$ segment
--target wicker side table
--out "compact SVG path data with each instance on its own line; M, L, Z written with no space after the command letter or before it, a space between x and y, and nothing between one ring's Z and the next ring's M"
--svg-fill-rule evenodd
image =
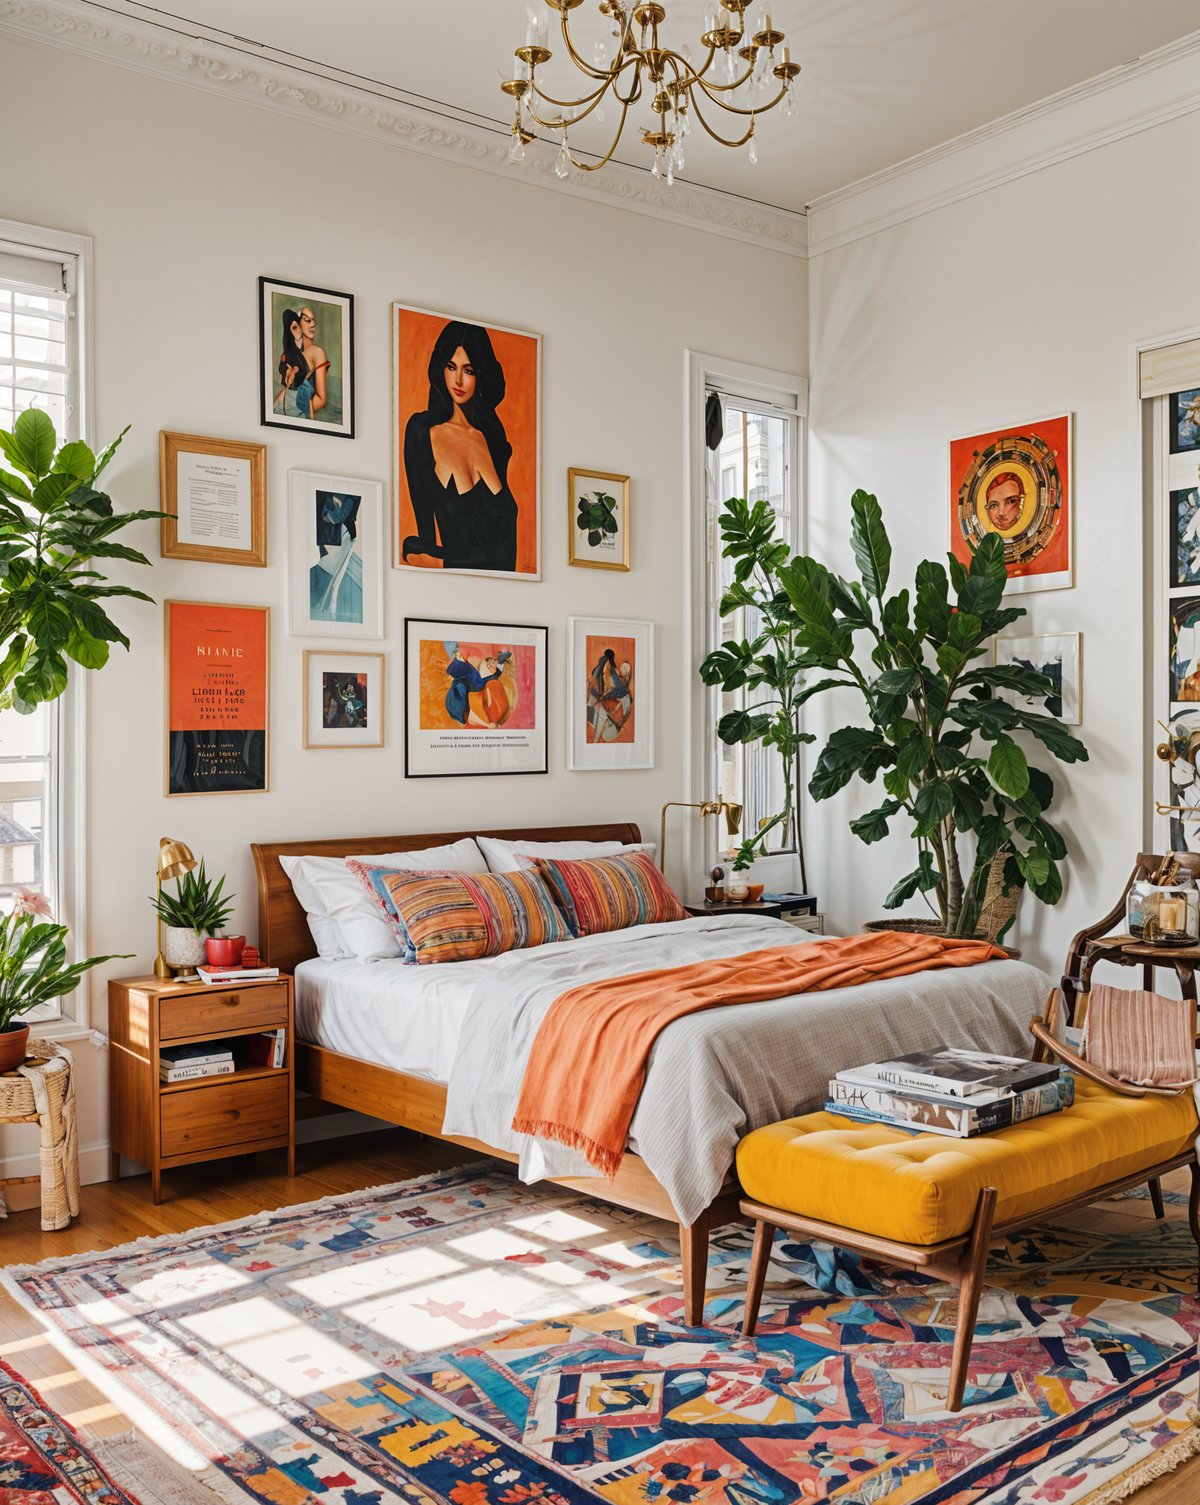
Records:
M0 1123L38 1123L40 1131L41 1228L45 1231L64 1229L79 1211L79 1170L73 1058L69 1050L59 1044L30 1039L25 1062L14 1071L0 1074ZM0 1178L0 1187L24 1182L35 1178ZM0 1216L6 1215L0 1197Z

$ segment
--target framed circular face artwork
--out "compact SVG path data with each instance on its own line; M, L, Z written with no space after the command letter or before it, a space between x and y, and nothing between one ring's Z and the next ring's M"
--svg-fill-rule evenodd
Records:
M1010 591L1032 591L1072 586L1071 416L1067 415L950 441L951 545L954 555L967 564L987 533L996 532L1003 538Z

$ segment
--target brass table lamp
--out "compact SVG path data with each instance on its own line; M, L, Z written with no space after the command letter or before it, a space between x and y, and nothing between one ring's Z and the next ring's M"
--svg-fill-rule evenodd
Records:
M683 802L668 802L662 806L659 852L660 869L665 873L665 859L667 824L667 811L671 808L688 808L699 811L702 818L720 814L724 811L727 835L732 838L739 832L743 814L743 805L718 798L695 803Z
M156 896L161 897L162 882L178 878L196 867L196 860L186 844L165 837L160 839L156 875ZM163 957L161 946L162 917L156 910L157 923L156 938L157 954L153 973L159 978L169 978L173 976L172 970Z

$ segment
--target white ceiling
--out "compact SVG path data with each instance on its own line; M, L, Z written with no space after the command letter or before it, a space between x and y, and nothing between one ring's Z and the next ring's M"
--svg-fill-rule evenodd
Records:
M752 168L741 153L716 146L694 131L688 143L687 180L796 211L833 190L1154 50L1197 29L1197 0L755 0L754 12L769 8L804 70L797 82L799 109L790 121L777 112L759 123L760 162ZM553 49L558 16L540 0L275 0L174 0L175 10L126 0L108 0L103 9L128 13L179 31L197 30L250 53L271 52L319 72L356 75L356 81L479 125L490 121L506 131L512 112L498 80L512 68L511 52L524 38L526 5L547 11ZM660 35L664 46L698 45L706 0L665 0L668 16ZM572 31L586 57L609 26L592 1L571 11ZM546 88L566 96L574 70L559 57L546 66ZM639 134L627 128L618 159L640 166L647 161ZM600 145L600 131L579 145Z

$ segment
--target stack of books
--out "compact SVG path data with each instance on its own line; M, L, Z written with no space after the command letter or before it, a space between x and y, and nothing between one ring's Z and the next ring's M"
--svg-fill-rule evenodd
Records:
M279 967L265 967L247 968L239 965L226 967L197 966L197 973L204 983L211 986L240 982L262 981L276 979L279 975Z
M863 1122L884 1123L907 1129L959 1137L972 1137L1071 1106L1074 1099L1074 1075L1054 1063L1036 1063L1018 1058L946 1047L898 1056L840 1072L830 1083L826 1110Z
M211 1042L164 1048L160 1051L160 1082L170 1084L218 1075L232 1074L235 1070L235 1063L231 1046L223 1043Z

